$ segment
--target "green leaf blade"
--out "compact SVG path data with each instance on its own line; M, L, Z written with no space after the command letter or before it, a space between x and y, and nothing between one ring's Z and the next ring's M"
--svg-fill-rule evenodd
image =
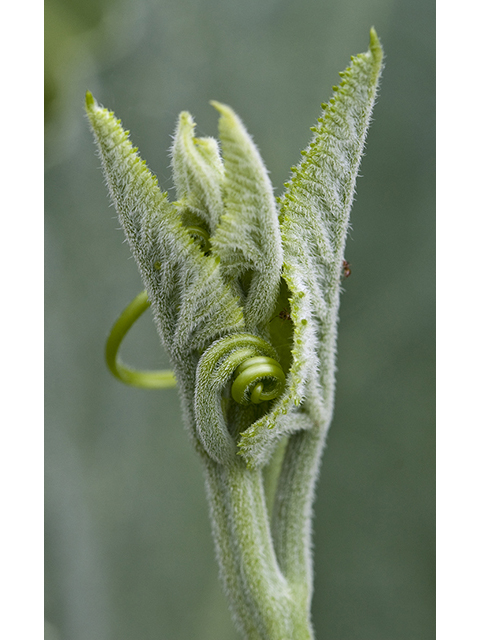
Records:
M194 138L195 124L191 115L187 112L182 112L179 117L172 147L172 159L173 177L181 207L186 209L203 220L207 226L210 236L214 233L223 210L222 191L224 176L224 168L220 155L217 141L213 138Z
M323 114L314 130L312 141L302 155L302 161L294 168L292 177L282 198L280 216L284 249L284 267L294 279L302 280L311 298L312 309L317 327L317 349L323 400L331 412L333 399L336 334L342 264L351 208L354 196L355 184L380 77L383 52L373 27L370 36L370 47L368 51L353 58L351 66L342 74L342 81L329 103L325 105Z
M181 220L173 206L159 188L157 179L149 170L128 137L129 132L124 130L121 123L112 112L100 107L91 94L87 93L86 102L86 110L98 149L109 191L133 252L140 255L145 253L145 233L148 222L152 217L161 218L162 230L165 235L165 241L174 246L179 255L184 257L188 256L190 240L188 235L181 227Z
M177 209L160 189L157 180L133 147L119 120L109 111L100 107L91 95L86 95L86 110L99 151L108 187L152 303L152 310L163 341L171 356L181 358L189 351L203 348L220 335L244 328L243 314L237 297L223 281L220 267L213 256L205 256L188 232Z
M213 250L220 257L224 274L228 280L247 278L241 285L245 294L244 310L247 328L266 324L270 318L279 289L282 260L281 238L273 190L269 177L259 153L243 124L230 107L213 101L212 105L220 112L219 131L225 170L224 195L225 212L212 239Z

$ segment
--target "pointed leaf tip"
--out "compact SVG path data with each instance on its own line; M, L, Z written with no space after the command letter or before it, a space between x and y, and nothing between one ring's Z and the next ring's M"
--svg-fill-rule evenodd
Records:
M380 58L383 56L383 52L381 44L376 31L373 25L370 30L370 43L369 48L374 54L376 58Z
M179 116L179 125L183 127L187 127L189 130L193 130L195 126L195 123L193 118L191 114L187 111L182 111Z
M86 91L85 100L85 106L87 110L91 110L94 106L96 101L95 100L91 92L90 91Z
M234 118L235 116L234 112L233 111L229 106L214 100L212 100L208 103L212 106L223 116L227 117L230 116Z

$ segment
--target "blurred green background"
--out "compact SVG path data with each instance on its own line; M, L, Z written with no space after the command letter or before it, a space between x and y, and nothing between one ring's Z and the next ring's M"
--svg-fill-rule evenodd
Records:
M213 98L231 105L240 114L261 151L278 194L311 135L310 129L352 54L367 50L369 26L375 25L386 51L386 66L359 180L346 256L353 268L344 285L339 336L336 410L325 453L315 507L315 592L312 609L318 640L431 640L434 636L434 1L428 0L46 0L46 639L51 640L225 640L237 638L218 581L201 468L182 425L176 390L147 391L124 387L109 375L103 360L104 339L117 314L143 287L111 207L83 111L85 89L120 116L164 189L172 189L168 150L179 110L187 109L196 117L198 135L216 135L216 113L207 102ZM149 317L144 317L124 345L124 359L138 366L169 366Z

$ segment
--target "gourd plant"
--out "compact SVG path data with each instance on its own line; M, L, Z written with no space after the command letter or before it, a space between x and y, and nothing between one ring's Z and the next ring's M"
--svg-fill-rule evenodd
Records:
M219 113L219 145L214 138L195 138L195 124L189 112L180 113L171 152L177 200L170 203L113 113L99 106L90 93L86 94L86 109L104 169L107 185L146 288L124 311L112 329L105 352L111 372L126 383L151 388L178 385L185 422L193 444L203 462L214 540L222 579L236 626L248 640L313 639L310 612L312 587L311 522L313 496L323 448L333 412L335 358L340 288L345 265L344 250L356 179L382 67L382 48L372 27L368 51L353 58L313 129L311 140L277 200L260 154L238 116L227 105L211 102ZM118 360L119 345L131 325L149 306L174 371L136 371Z

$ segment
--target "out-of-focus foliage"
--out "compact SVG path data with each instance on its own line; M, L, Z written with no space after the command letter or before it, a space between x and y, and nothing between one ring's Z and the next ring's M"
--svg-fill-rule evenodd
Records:
M124 387L110 376L103 361L104 339L119 310L143 287L109 204L82 107L86 88L121 117L165 190L172 187L168 148L179 111L190 110L202 126L197 135L215 135L217 115L207 102L212 98L230 104L248 124L268 168L277 196L310 136L311 127L350 55L365 50L370 26L375 25L386 51L386 66L362 167L346 254L353 274L344 283L340 320L336 406L317 493L315 528L315 591L312 617L319 638L338 640L434 640L434 628L434 9L434 1L398 0L242 0L115 0L91 2L49 0L46 5L46 119L47 123L46 224L46 636L52 640L235 639L225 600L219 588L200 468L182 425L176 390L146 391ZM169 367L147 313L124 346L122 357L133 365L156 368Z
M45 4L45 115L47 121L54 117L55 101L61 102L61 95L66 83L66 77L74 64L77 53L89 32L97 28L107 4L106 0L99 2L92 0L70 0L66 3L59 0L48 0Z

